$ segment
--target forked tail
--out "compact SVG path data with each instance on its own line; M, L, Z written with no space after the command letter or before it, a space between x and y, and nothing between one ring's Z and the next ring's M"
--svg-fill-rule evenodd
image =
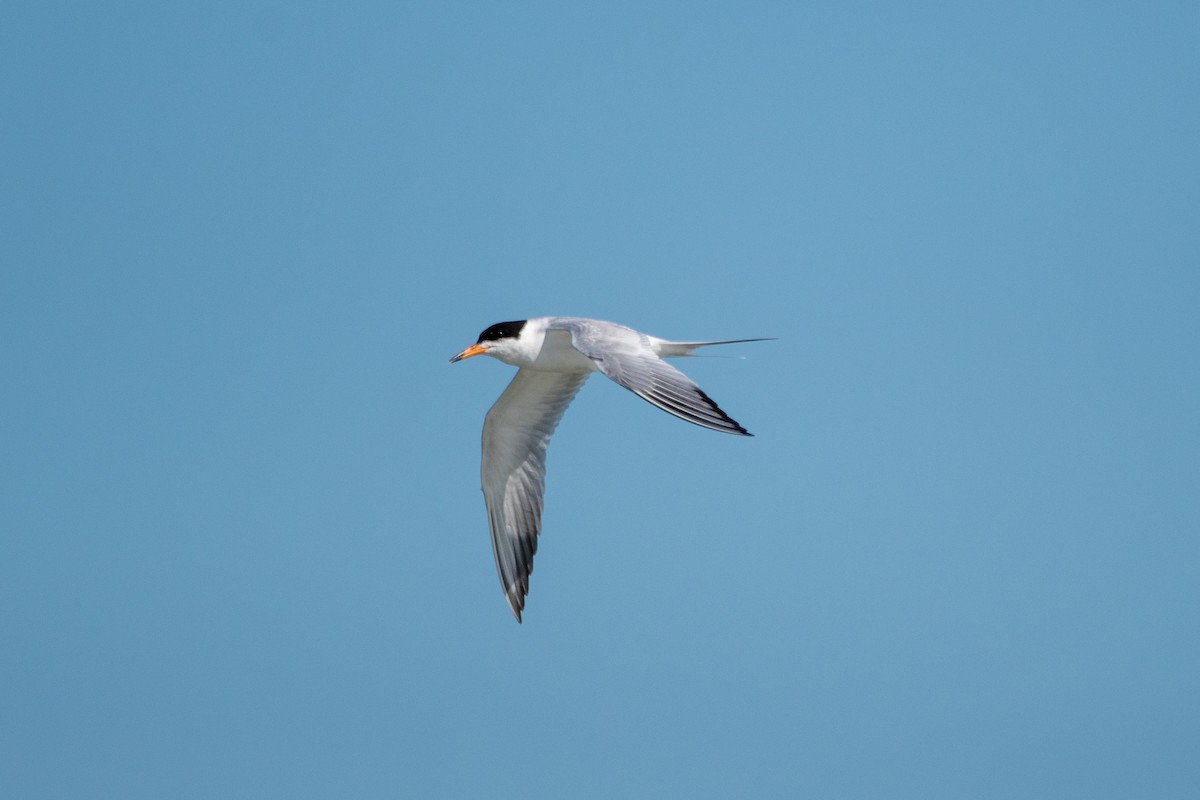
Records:
M756 338L729 340L693 342L675 342L658 339L653 342L659 356L664 358L690 356L696 349L708 346L773 340L777 337L765 337L763 338Z

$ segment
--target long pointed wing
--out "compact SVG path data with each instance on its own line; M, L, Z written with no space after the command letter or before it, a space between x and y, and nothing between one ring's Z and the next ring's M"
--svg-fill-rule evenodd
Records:
M618 326L600 327L584 324L572 324L564 327L571 331L573 346L592 359L606 376L661 409L686 421L714 430L748 436L752 435L722 410L711 398L683 373L656 355L646 336L630 329Z
M516 618L520 623L541 525L544 487L545 455L549 441L565 410L590 373L549 372L522 368L489 411L483 428L481 477L497 570L508 602Z

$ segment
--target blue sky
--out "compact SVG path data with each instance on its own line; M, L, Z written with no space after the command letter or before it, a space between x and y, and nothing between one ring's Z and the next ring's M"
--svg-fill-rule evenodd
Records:
M8 4L0 14L3 398L0 426L0 795L25 798L504 797L1192 797L1200 777L1200 412L1200 65L1195 4L118 4ZM721 436L677 421L596 377L569 410L550 450L545 523L524 626L512 621L495 576L477 473L481 419L512 373L491 360L445 363L491 322L548 314L597 316L676 340L776 336L681 364L755 439Z

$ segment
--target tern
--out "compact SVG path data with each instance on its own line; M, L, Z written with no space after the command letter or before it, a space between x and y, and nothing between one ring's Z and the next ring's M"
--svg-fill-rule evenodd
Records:
M616 323L576 317L555 316L497 323L482 331L477 341L449 360L453 363L483 354L518 368L517 374L486 415L482 435L481 479L497 571L509 606L520 624L541 526L546 452L552 435L566 409L590 374L597 371L664 411L699 426L735 435L752 436L689 378L662 359L689 355L699 347L766 340L764 338L680 343L657 338Z

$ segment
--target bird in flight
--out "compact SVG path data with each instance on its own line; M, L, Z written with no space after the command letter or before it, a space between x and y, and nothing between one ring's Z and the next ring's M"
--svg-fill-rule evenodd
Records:
M481 479L498 576L514 616L520 623L540 530L544 490L545 457L548 443L565 410L590 374L597 371L659 408L686 421L718 431L745 436L752 435L726 413L688 377L662 359L690 355L696 348L713 345L765 340L755 339L695 342L666 341L615 323L576 317L545 317L498 323L485 329L474 343L449 360L453 363L483 354L519 368L517 374L486 415L482 436Z

